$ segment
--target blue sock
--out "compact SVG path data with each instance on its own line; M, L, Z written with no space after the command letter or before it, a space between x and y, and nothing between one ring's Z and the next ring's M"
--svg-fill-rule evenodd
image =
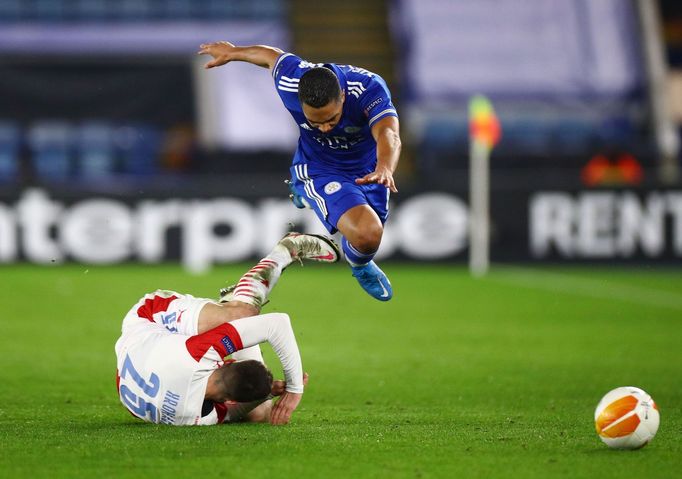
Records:
M342 247L347 261L353 266L360 266L365 265L372 260L376 253L364 254L360 252L356 249L347 241L345 237L342 237Z

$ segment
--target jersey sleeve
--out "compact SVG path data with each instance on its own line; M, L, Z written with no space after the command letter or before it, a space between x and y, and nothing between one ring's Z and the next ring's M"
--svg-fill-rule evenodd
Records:
M279 56L272 71L272 74L276 84L281 80L298 80L305 70L299 68L299 65L304 65L308 63L292 53L287 53L285 52Z
M348 82L350 95L354 92L358 92L360 105L368 121L370 128L379 120L388 116L398 117L398 114L393 104L389 90L384 80L377 75L375 75L362 82L355 82L363 84L354 86L353 82Z
M249 347L267 341L271 346L281 363L286 382L286 391L294 393L304 393L302 364L299 350L291 324L289 316L282 313L269 313L262 315L238 319L231 322L240 337L244 347Z
M301 76L310 68L304 66L308 63L292 53L283 53L278 59L273 69L273 76L277 92L285 106L289 109L295 109L298 105L298 84Z
M229 355L244 348L240 334L237 331L230 323L225 323L204 333L188 338L185 343L187 350L192 357L198 362L205 356L216 356L210 358L220 362L224 357Z
M303 393L303 372L301 359L298 347L289 318L286 314L278 313L270 313L261 315L237 319L228 323L223 324L204 333L188 338L185 344L190 355L198 362L205 358L220 361L226 356L245 348L249 348L266 341L270 344L281 363L287 384L285 389L289 392Z

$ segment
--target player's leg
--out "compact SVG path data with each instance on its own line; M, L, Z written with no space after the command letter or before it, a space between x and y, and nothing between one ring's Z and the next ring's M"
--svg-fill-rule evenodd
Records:
M383 225L377 213L367 204L361 204L352 207L341 215L337 223L337 228L343 234L342 246L346 259L351 266L353 276L357 279L362 288L373 297L382 301L389 301L392 297L392 288L387 276L376 264L373 259L380 245L383 233Z
M352 207L342 214L337 223L337 229L343 234L343 250L349 260L356 264L362 264L371 260L376 253L380 245L383 234L383 225L375 211L366 204L360 204Z
M289 197L293 204L299 209L310 208L310 205L307 200L304 196L300 194L293 181L288 179L284 181L289 190Z
M256 265L243 275L235 286L221 290L220 304L209 303L202 310L199 317L199 331L204 332L230 321L259 314L261 308L267 301L268 295L277 282L283 270L294 261L310 260L325 262L333 262L338 261L340 251L331 238L315 235L308 235L297 233L289 233L277 243L271 252ZM259 346L255 345L236 352L231 356L236 361L255 360L264 363L263 357Z
M200 313L198 327L200 333L207 331L232 320L259 314L262 305L266 302L270 292L280 278L282 271L294 261L310 260L329 263L338 261L340 253L338 247L331 238L318 235L301 234L292 232L288 234L278 242L270 253L242 276L235 286L221 290L220 304L207 304Z
M284 268L294 261L310 260L329 263L338 261L340 251L332 239L324 236L304 234L292 232L281 239L270 254L262 260L241 278L234 288L231 296L221 297L221 301L229 300L238 301L260 307L264 304L269 293L276 283Z
M378 300L386 301L392 298L392 288L389 280L373 260L380 244L383 233L383 224L388 216L388 206L389 190L382 185L356 185L353 177L343 177L338 175L310 174L306 164L300 163L291 167L292 179L288 184L293 195L292 200L296 205L296 198L300 197L311 207L330 234L340 230L344 237L342 244L345 255L353 270L353 275L365 291Z

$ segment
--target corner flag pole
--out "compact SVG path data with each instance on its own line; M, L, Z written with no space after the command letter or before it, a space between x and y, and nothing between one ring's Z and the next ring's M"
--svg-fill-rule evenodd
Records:
M469 195L470 205L470 235L469 268L472 275L479 276L486 274L489 268L489 244L490 238L489 215L490 177L489 170L489 161L491 150L501 137L501 128L490 101L484 96L476 95L469 101L470 158L470 191Z

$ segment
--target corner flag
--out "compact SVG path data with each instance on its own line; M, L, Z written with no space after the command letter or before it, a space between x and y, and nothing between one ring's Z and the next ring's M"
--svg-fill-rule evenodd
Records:
M501 137L501 129L500 124L490 101L485 96L477 95L470 100L469 107L469 125L470 137L472 141L485 146L490 150L498 143Z
M469 267L472 274L478 276L484 275L489 267L489 158L491 150L499 141L501 137L501 126L490 101L485 96L477 95L470 100L469 107L470 161L470 232Z

